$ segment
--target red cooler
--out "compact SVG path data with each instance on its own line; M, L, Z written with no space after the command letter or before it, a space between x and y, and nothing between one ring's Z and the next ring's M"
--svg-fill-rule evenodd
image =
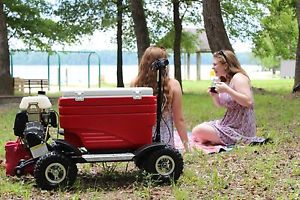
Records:
M77 91L66 91L62 92L62 96L59 100L60 125L64 130L64 136L66 141L77 147L84 147L88 150L123 150L136 149L146 144L152 144L152 128L156 121L156 98L153 94L152 88L138 87L133 88L122 88L104 89Z

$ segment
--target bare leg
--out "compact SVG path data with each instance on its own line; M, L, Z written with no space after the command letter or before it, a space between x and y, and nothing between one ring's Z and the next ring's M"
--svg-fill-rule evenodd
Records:
M193 139L197 142L204 145L225 145L221 140L216 132L214 128L209 125L203 123L193 128L192 133Z

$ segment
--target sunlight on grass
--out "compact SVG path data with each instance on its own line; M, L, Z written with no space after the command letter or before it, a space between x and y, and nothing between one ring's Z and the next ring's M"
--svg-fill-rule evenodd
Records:
M270 80L254 80L250 82L252 82L252 86L258 88L262 88L266 90L266 91L270 91L272 92L276 91L277 92L290 93L292 92L293 84L294 84L294 80L292 79L272 79Z
M0 188L1 198L8 199L34 199L38 197L45 199L300 199L300 150L299 146L300 136L300 103L299 98L291 93L293 79L280 79L276 80L252 80L255 102L255 109L257 124L257 135L271 138L273 143L260 146L235 146L232 151L218 154L207 155L197 149L189 154L184 154L184 172L176 184L168 185L158 185L148 176L139 171L133 165L127 172L126 162L116 166L110 164L105 166L98 164L78 164L79 174L73 188L69 190L43 191L34 187L35 182L33 177L6 177L4 164L5 156L4 146L7 141L16 140L13 131L13 127L15 115L18 111L18 104L10 104L0 107L0 132L1 136L0 143L0 158L2 162L0 170ZM184 115L188 131L201 122L223 117L225 109L215 108L207 92L211 81L183 81L184 92L183 99ZM59 97L60 93L50 94Z

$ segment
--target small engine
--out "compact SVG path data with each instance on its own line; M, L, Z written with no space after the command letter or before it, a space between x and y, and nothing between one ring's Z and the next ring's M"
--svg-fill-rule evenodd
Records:
M45 93L40 91L37 96L23 97L19 107L20 108L20 112L16 114L14 126L14 134L20 137L26 146L26 147L30 149L33 155L32 147L35 147L41 144L45 144L49 137L48 130L49 126L57 127L57 117L55 112L51 108L52 106L48 98Z
M24 141L26 142L26 146L30 148L38 145L47 140L46 135L45 129L43 125L39 122L28 122L25 127L24 134Z

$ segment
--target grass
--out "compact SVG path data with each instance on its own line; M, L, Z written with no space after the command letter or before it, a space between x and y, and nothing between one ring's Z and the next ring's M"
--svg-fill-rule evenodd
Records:
M257 121L257 132L259 136L271 137L274 142L260 146L247 146L235 147L232 151L213 155L206 155L196 149L193 153L184 155L185 168L184 173L176 184L158 186L135 168L133 163L120 163L115 166L104 166L100 164L80 164L80 171L74 186L72 190L42 191L35 187L34 179L29 175L21 178L5 176L5 168L3 162L0 169L0 192L1 198L8 199L300 199L300 150L299 146L300 134L300 103L299 98L291 94L293 80L265 80L263 81L253 81L255 100L255 109ZM198 123L217 118L221 118L224 113L224 109L215 108L206 92L210 81L185 81L184 86L184 113L189 131ZM0 145L3 147L8 140L16 140L12 130L15 114L17 110L17 105L0 106ZM0 158L4 163L5 153L5 148L0 148Z

